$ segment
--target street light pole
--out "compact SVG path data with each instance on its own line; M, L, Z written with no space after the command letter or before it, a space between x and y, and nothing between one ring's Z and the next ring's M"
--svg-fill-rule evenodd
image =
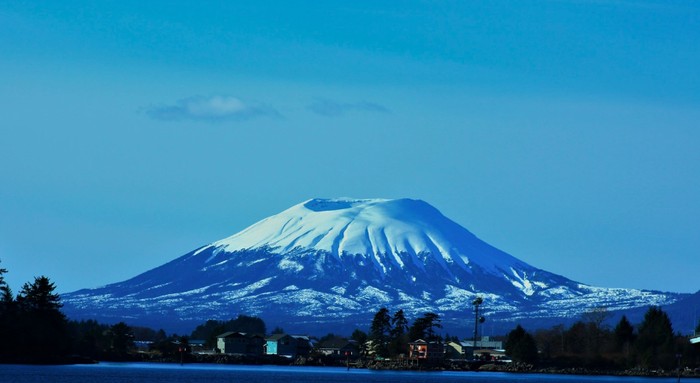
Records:
M481 297L477 297L472 303L474 305L475 309L475 321L474 325L473 344L473 350L476 351L476 346L478 329L479 319L479 306L483 303L483 299ZM474 356L474 351L472 356L473 358Z

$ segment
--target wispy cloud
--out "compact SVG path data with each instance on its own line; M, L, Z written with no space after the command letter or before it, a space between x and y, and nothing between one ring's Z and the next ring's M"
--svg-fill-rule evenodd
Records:
M155 106L146 109L146 114L150 117L155 119L167 121L190 120L212 121L235 120L246 120L258 117L281 117L280 113L270 106L264 104L245 101L239 98L231 96L216 95L207 97L199 96L192 97L179 100L172 105Z
M335 117L340 116L349 112L363 112L386 113L390 113L389 109L377 103L363 101L352 103L342 103L327 99L318 99L308 106L307 109L319 115L329 117Z

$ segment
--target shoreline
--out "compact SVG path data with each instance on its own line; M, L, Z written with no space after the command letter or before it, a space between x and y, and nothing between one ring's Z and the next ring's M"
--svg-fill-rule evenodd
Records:
M192 354L187 356L182 364L179 359L170 357L156 357L146 354L137 354L124 359L95 360L75 356L72 363L56 363L65 365L112 363L144 363L196 365L237 365L260 366L264 365L310 367L337 367L353 369L439 372L443 371L484 372L496 372L522 374L570 375L579 376L644 377L674 378L679 376L676 370L649 370L638 368L619 370L601 370L578 367L547 367L521 363L495 363L476 361L458 360L420 361L404 359L400 360L385 360L359 359L351 362L348 367L346 360L327 356L319 356L299 357L292 359L275 355L267 355L255 356L236 354ZM681 378L687 378L700 379L700 369L684 369L681 373ZM28 363L38 365L47 363Z

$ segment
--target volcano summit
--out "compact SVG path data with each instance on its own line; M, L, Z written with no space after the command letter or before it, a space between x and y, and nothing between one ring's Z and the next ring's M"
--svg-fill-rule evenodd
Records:
M232 236L197 249L164 265L125 281L94 289L87 289L63 295L64 311L72 318L90 318L107 321L125 320L130 323L175 329L187 329L208 319L229 319L239 314L260 316L269 324L295 331L332 331L349 334L356 327L365 328L378 308L403 309L411 317L430 311L440 314L446 327L459 330L468 328L472 301L477 296L484 298L483 308L491 323L512 327L514 321L542 321L574 317L593 308L604 307L611 311L672 303L681 298L679 294L619 288L605 288L589 286L537 268L487 244L424 201L410 199L311 199L265 219Z

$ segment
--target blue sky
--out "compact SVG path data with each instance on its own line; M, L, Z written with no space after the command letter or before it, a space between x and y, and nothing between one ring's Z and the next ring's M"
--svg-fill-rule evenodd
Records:
M120 281L162 264L201 245L226 237L265 217L312 197L417 198L427 201L489 243L533 265L588 284L688 292L698 291L700 192L700 5L693 1L452 1L254 2L100 1L27 2L10 0L0 3L0 258L13 289L43 273L55 281L60 293Z

